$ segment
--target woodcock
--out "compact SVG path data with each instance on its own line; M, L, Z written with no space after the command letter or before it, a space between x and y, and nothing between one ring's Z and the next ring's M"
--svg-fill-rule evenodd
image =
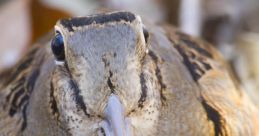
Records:
M143 24L140 17L130 12L114 12L61 20L55 25L55 34L50 41L44 40L36 44L9 72L2 74L0 81L0 136L7 136L64 136L68 135L79 136L162 136L181 135L192 136L215 135L251 136L258 135L259 128L258 123L258 111L244 92L239 88L219 53L207 43L184 34L172 27L167 25L158 26L147 23Z

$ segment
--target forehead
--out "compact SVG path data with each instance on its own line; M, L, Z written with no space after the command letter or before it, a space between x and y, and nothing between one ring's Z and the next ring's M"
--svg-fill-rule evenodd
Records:
M97 28L95 27L91 27L84 31L80 31L76 32L71 36L67 37L66 41L67 47L65 48L72 50L74 53L79 54L88 54L92 55L92 53L97 53L100 55L106 52L111 52L120 51L124 52L125 50L132 51L135 49L137 38L138 37L136 33L130 26L123 24L119 24L115 25L107 25L104 27ZM122 54L126 54L128 53L124 53Z
M116 12L114 13L97 14L95 15L84 17L73 18L67 19L63 19L59 21L60 25L62 25L65 30L66 28L69 32L73 32L78 28L76 27L81 27L93 25L102 25L107 23L111 23L116 22L114 23L121 22L129 22L129 23L133 22L136 18L136 17L133 13L127 12Z
M145 47L143 32L143 25L140 17L132 13L128 12L114 12L112 13L98 14L90 16L84 17L80 17L68 19L63 19L59 21L55 27L56 31L60 32L62 34L64 41L66 58L75 58L77 56L81 56L90 60L94 60L108 53L123 54L126 56L132 56L136 53L135 49L143 51Z

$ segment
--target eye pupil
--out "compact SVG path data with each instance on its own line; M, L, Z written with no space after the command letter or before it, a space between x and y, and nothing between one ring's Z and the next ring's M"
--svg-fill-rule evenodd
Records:
M55 56L57 60L62 61L65 59L64 50L64 43L62 35L59 33L57 33L55 37L53 39L51 43L51 47L52 51Z

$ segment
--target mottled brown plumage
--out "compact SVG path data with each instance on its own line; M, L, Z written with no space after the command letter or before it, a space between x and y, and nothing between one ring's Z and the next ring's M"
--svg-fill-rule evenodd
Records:
M120 12L75 19L64 20L57 23L56 30L64 36L65 54L65 59L63 63L55 65L55 59L50 49L50 42L36 45L11 71L6 77L1 77L0 83L0 135L99 135L105 134L142 135L159 135L163 136L176 135L228 135L239 136L248 135L253 136L258 134L258 111L245 94L234 81L224 61L215 49L207 43L184 34L171 26L166 25L160 26L145 23L145 29L139 17L133 14L125 12ZM110 98L119 99L114 104L122 108L122 120L123 127L117 127L105 109L109 109L109 102L115 102ZM113 130L109 131L104 127L109 127L109 122ZM108 126L104 125L108 122Z

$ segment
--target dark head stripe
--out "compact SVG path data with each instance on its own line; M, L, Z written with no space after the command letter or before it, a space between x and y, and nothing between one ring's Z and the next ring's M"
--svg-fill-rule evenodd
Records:
M73 27L85 26L93 24L93 23L98 24L102 24L112 22L118 22L123 21L130 22L134 21L136 17L135 16L133 13L127 12L116 12L114 13L98 14L96 15L84 17L73 18L69 19L64 19L60 20L60 23L71 32L73 30L72 26Z

